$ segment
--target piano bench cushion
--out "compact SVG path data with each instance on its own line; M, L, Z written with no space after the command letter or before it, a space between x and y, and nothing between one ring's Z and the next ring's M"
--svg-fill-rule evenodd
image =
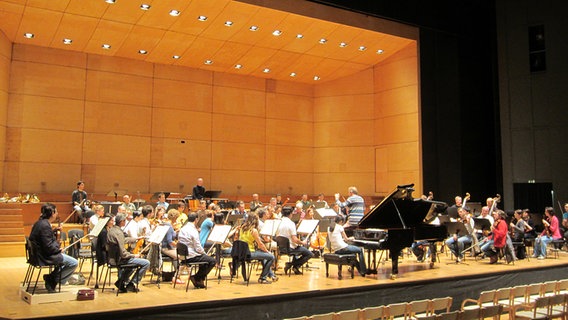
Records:
M349 265L351 268L350 273L352 278L354 278L354 270L357 263L357 259L355 254L343 254L327 253L323 255L324 261L326 265L326 277L329 277L329 264L334 264L338 265L338 279L341 280L342 278L342 265Z

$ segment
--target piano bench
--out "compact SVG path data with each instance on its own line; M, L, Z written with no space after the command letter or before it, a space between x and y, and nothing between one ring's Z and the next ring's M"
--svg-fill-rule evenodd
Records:
M333 264L338 265L338 279L341 280L342 278L342 266L347 265L351 267L350 271L351 273L351 278L354 278L354 271L355 267L358 262L355 254L346 254L324 253L323 257L326 267L326 277L329 277L329 264Z

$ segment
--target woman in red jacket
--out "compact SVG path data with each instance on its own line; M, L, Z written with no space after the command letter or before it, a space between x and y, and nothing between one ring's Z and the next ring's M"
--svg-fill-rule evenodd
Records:
M498 260L498 253L501 248L505 247L508 228L507 224L504 217L505 213L500 210L495 210L492 214L494 221L493 225L491 226L491 230L492 234L489 238L487 242L480 248L486 256L490 257L490 264L495 264Z

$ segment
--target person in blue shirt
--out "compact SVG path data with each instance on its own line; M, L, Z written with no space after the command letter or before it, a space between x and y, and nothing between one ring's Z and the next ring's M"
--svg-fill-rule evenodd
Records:
M206 246L207 239L214 225L213 218L213 211L207 210L206 214L206 218L201 225L200 230L200 234L199 234L201 246L207 251L208 249Z

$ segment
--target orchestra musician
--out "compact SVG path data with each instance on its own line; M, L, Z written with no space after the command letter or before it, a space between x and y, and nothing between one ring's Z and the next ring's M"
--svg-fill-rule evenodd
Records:
M303 195L302 193L301 199L297 201L297 203L300 202L302 203L302 209L303 207L306 211L312 204L312 201L308 199L308 194L304 193Z
M565 203L563 212L564 211L562 215L562 220L563 236L565 241L568 241L568 203Z
M39 249L37 253L39 261L45 265L61 264L60 268L54 268L52 272L43 276L45 287L49 293L53 293L58 283L65 284L76 268L78 264L76 259L64 253L60 247L60 243L56 238L51 225L58 217L56 206L50 203L44 203L41 207L41 214L39 220L35 222L30 233L29 240Z
M204 199L205 195L205 188L203 185L203 178L198 178L197 180L197 184L193 187L192 192L192 199L195 200L200 200Z
M530 210L528 209L523 209L522 216L522 218L530 228L526 228L525 231L525 239L535 240L533 239L535 239L537 235L536 236L535 224L530 215Z
M349 197L345 201L341 202L340 199L340 194L338 193L335 194L335 198L336 204L338 204L340 208L348 208L348 226L345 227L346 233L347 235L351 235L353 229L356 228L360 221L363 217L365 212L365 204L364 200L358 193L358 189L353 186L348 188Z
M114 225L108 229L107 240L107 244L116 246L117 249L120 254L120 261L111 261L116 258L109 256L108 258L112 264L124 263L137 265L139 268L137 274L133 275L134 269L129 268L127 269L122 269L118 276L119 280L115 284L120 292L123 293L128 291L133 292L139 292L138 285L143 278L150 264L148 260L141 258L140 254L132 254L125 249L125 237L122 228L125 224L126 220L126 215L121 213L116 215L114 218ZM119 287L119 283L123 285Z
M163 206L166 211L170 203L166 202L166 197L164 193L160 193L158 196L158 200L156 204L156 208L158 206Z
M505 220L506 215L503 211L499 210L494 210L492 213L494 221L493 225L491 227L491 231L492 233L481 247L481 251L487 256L490 257L490 264L495 264L498 260L498 250L506 246L506 238L508 233L508 229L507 224Z
M465 246L472 243L472 235L474 228L474 222L471 215L469 207L460 207L458 210L459 217L457 222L462 222L466 228L467 234L460 236L456 234L448 238L445 242L447 246L457 259L458 263L464 259L463 253Z
M525 220L522 219L522 210L518 209L514 211L514 218L510 224L510 229L512 233L512 242L523 242L525 238L525 230L530 230L532 229ZM515 253L518 259L524 259L526 256L526 251L524 246L518 246Z
M136 211L136 206L131 201L131 199L129 195L125 194L123 197L123 203L118 207L122 207L127 214L132 214L132 212Z
M256 192L255 194L252 194L252 200L249 205L249 208L251 212L257 211L255 210L263 206L263 203L259 200L259 196Z
M229 214L234 215L243 215L244 221L246 221L248 214L246 210L245 211L245 206L244 201L240 200L239 199L236 203L236 209L235 209Z
M82 219L83 221L89 218L92 213L91 210L87 204L88 197L86 191L84 191L85 185L83 181L78 181L76 190L72 191L72 196L73 208Z
M364 256L364 252L362 248L357 246L347 244L346 241L353 240L353 237L347 237L344 231L343 225L345 221L344 217L338 214L335 218L335 224L329 227L327 232L328 236L331 246L331 251L337 254L357 254L358 262L355 266L357 270L362 277L365 277L366 271L366 265Z
M102 218L104 215L104 207L101 205L95 205L93 208L95 214L90 217L89 220L89 230L92 230L97 224L100 218Z
M190 276L190 280L195 288L204 288L206 287L204 283L205 279L209 273L215 266L216 262L214 257L207 255L200 243L199 235L196 224L197 222L197 214L191 212L188 216L188 221L180 230L178 234L178 241L186 245L188 250L187 261L190 262L206 262L206 264L202 264L195 275Z
M289 239L290 247L289 254L294 257L292 261L285 264L284 271L287 275L291 268L295 274L303 274L300 270L301 266L314 256L312 252L304 246L307 244L307 240L300 240L297 235L296 226L294 222L289 218L293 210L291 207L287 206L282 208L282 220L275 235L285 237Z
M461 196L456 196L454 199L454 204L450 207L454 207L461 208L462 206L462 202L463 200Z
M545 218L543 220L544 229L540 235L536 238L534 246L534 252L533 257L537 257L537 259L541 260L546 258L546 248L549 243L554 240L561 239L562 237L560 233L559 223L558 219L555 215L552 207L546 207L544 211Z
M150 205L147 205L143 206L141 211L142 215L142 219L138 222L138 236L142 237L149 238L153 230L150 221L154 216L154 208Z
M269 278L273 281L277 281L278 277L272 272L271 267L275 259L274 255L268 250L260 237L258 228L259 224L259 217L254 213L250 213L243 225L241 225L238 239L247 243L250 251L252 260L261 260L263 267L258 282L262 284L269 284L272 282L267 278Z
M329 208L329 206L326 200L325 201L325 197L323 193L319 193L318 196L318 200L315 202L319 203L323 203L323 208Z
M170 209L167 214L167 218L163 224L169 226L168 230L162 241L161 248L161 253L171 258L172 260L173 266L177 271L177 262L178 264L176 245L177 241L176 240L177 236L173 226L177 220L179 216L179 211L175 209ZM180 277L172 279L172 282L176 282L178 284L183 284L185 283Z

